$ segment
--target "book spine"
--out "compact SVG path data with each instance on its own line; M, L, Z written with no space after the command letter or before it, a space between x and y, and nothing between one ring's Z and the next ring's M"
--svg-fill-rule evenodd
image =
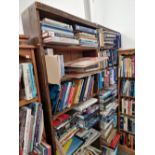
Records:
M33 71L33 66L30 62L29 64L30 76L31 85L33 98L36 97L37 93L35 81Z
M23 68L23 75L24 85L25 89L24 87L25 91L25 99L29 100L33 98L32 93L31 87L30 84L30 78L29 74L30 76L30 71L27 63L23 63L25 64L22 64Z
M71 106L73 103L73 98L75 90L75 86L73 84L71 88L71 89L68 100L68 107L72 107Z
M66 28L53 25L44 23L41 23L41 27L43 27L47 28L45 27L49 28L63 31L70 32L74 32L70 29Z
M28 151L29 147L29 135L30 131L31 117L31 109L27 108L28 107L24 107L27 113L26 116L25 130L24 135L24 140L23 153L26 153L24 154L29 153L29 149Z
M89 28L78 25L75 25L75 30L84 32L93 34L97 34L97 31L94 29Z
M68 82L67 87L66 94L65 95L63 109L65 109L66 108L68 103L67 103L70 91L72 84L72 82Z

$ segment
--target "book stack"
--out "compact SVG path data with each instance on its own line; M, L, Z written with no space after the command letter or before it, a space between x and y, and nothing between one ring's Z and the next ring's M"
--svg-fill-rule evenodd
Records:
M130 99L126 99L122 98L121 103L121 113L133 116L135 115L135 100Z
M112 87L110 88L102 94L101 93L99 97L100 101L100 111L101 119L100 123L101 131L101 145L109 148L116 149L116 147L118 143L120 135L118 133L117 135L117 130L115 129L117 126L117 116L116 111L118 106L118 102L115 98L117 94L117 89L116 87Z
M38 103L31 103L30 105L22 107L19 110L19 143L20 153L24 155L26 155L30 153L35 154L35 153L38 154L43 152L47 152L44 154L49 155L51 152L51 147L47 144L43 142L42 141L42 137L44 125L43 116L42 104Z
M120 119L120 129L124 131L131 132L133 135L135 132L135 119L133 118L129 118L126 116L122 116L121 114Z
M92 98L88 100L75 107L74 109L78 111L80 113L77 115L78 119L78 126L81 128L88 129L95 125L99 120L99 112L98 114L99 109L99 105L97 104L96 104L98 100L96 98Z
M129 148L130 148L134 150L135 150L135 136L129 134L123 133L122 132L120 139L120 144L125 145Z
M79 103L80 102L86 101L86 100L94 95L96 85L95 87L95 85L94 78L95 80L94 74L93 76L89 76L81 79L78 79L71 81L64 82L60 85L62 86L56 85L50 85L50 88L49 86L51 100L53 104L52 106L53 108L53 114L54 114L72 106Z
M44 44L45 43L56 43L67 44L71 44L78 45L79 44L79 40L75 39L72 26L68 24L61 22L53 20L48 18L44 18L41 22L42 36Z
M24 99L23 98L27 100L30 100L36 97L37 95L36 85L34 77L33 67L32 63L20 63L19 66L19 91L20 99Z
M74 26L74 31L75 29L76 33L75 35L78 40L79 38L79 42L81 46L93 47L97 48L98 47L97 32L95 29L90 28L86 27L76 24Z
M120 55L119 58L119 76L122 77L129 77L127 78L135 77L135 55L130 56L128 57Z
M121 47L121 37L120 33L117 33L109 31L104 31L101 29L98 31L99 35L99 39L100 47L103 48L111 49L111 48L115 49L113 48L117 49Z
M52 126L54 127L56 134L57 139L58 139L61 144L62 145L66 144L70 138L72 138L78 130L77 120L78 120L76 116L77 115L76 112L72 112L72 114L63 114L56 118L56 120L52 121Z
M101 66L102 67L105 67L103 66L105 62L105 64L106 64L108 57L83 57L85 58L81 58L71 61L65 63L65 69L66 73L84 73L92 71L99 70Z
M104 57L108 57L108 66L110 67L116 65L117 65L118 61L118 50L100 50L99 55Z
M121 94L122 92L122 96L131 97L135 97L135 81L133 80L122 80L122 87L121 92L122 90Z

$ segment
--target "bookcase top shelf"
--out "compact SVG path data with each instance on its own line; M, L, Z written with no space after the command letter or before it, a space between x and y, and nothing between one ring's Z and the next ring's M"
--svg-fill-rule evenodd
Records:
M46 48L50 48L50 47L54 49L67 50L78 50L85 51L96 50L99 48L91 47L87 47L83 46L75 45L64 44L64 45L61 43L54 44L50 43L50 44L45 43L42 45Z

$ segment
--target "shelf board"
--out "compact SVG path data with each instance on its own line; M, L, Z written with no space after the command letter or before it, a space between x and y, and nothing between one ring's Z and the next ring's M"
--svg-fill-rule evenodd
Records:
M136 78L134 77L118 77L119 79L123 79L134 80Z
M61 81L65 81L75 79L79 79L90 76L91 75L93 75L99 73L105 69L100 69L98 70L93 71L84 73L79 73L75 74L77 73L66 74L61 80Z
M43 43L43 46L45 47L54 48L52 49L57 49L61 50L59 49L66 50L70 50L68 49L72 50L76 50L87 51L94 50L98 50L98 47L91 47L76 45L67 44L57 43Z
M135 133L128 131L127 131L120 129L121 132L123 132L133 135L135 135Z
M135 150L132 149L127 147L128 146L124 145L119 144L119 146L118 146L120 151L123 152L124 152L130 155L135 155Z
M129 117L134 118L136 117L134 115L130 115L122 113L119 114Z
M135 99L135 97L127 96L121 96L121 98L134 99Z
M58 114L53 115L53 118L52 119L54 120L61 115L65 113L66 113L74 108L78 105L83 103L84 102L85 102L84 100L83 102L80 102L77 104L72 105L70 108L66 108L66 109L62 111L57 113ZM96 93L91 96L93 97L89 97L87 100L96 96L97 94Z
M34 98L30 100L20 99L19 103L19 107L21 107L29 104L34 102L38 102L38 97L37 97L35 98Z

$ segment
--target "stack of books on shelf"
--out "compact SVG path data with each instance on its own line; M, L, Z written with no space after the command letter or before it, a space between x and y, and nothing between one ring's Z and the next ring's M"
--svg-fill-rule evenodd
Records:
M135 119L134 118L130 118L126 116L121 115L120 118L120 128L121 130L129 132L133 134L135 133Z
M30 100L36 97L37 95L36 85L34 77L33 68L33 67L32 63L28 63L24 62L26 63L20 63L19 66L19 93L20 99L23 99Z
M60 87L60 85L51 85L49 86L51 101L53 103L52 108L53 106L53 114L55 114L62 111L67 108L71 108L70 107L79 103L85 101L89 98L93 96L96 91L96 86L97 88L95 81L94 83L95 77L95 75L94 75L79 79L74 80L70 81L67 81L62 83Z
M102 94L101 93L99 97L100 101L100 111L101 119L100 123L101 131L101 144L103 147L105 152L105 148L108 147L110 149L114 149L113 152L117 147L117 145L119 141L120 135L118 134L116 129L117 125L117 115L116 111L118 106L118 102L116 98L117 92L117 87L115 86L110 88Z
M108 57L83 57L85 58L80 58L73 61L66 62L65 65L65 69L66 73L84 73L92 71L99 70L101 68L105 68L104 63L105 61L105 66L106 64L106 60L107 62Z
M132 134L122 133L120 139L120 144L123 145L127 146L127 147L132 149L135 150L135 136L131 135Z
M45 43L54 43L71 44L77 45L79 44L79 40L75 39L75 38L72 25L67 24L62 22L56 21L48 18L44 18L41 22L42 36L44 44Z
M42 141L42 137L44 125L44 123L42 105L43 104L35 102L37 103L32 103L27 106L21 107L19 110L19 141L20 155L26 155L30 153L33 155L39 154L43 154L42 153L47 155L51 154L51 148L49 145Z
M78 124L80 128L83 128L88 129L94 126L99 120L99 106L100 105L96 104L98 100L96 98L92 98L76 106L74 109L78 111L80 113L77 115L78 119Z
M122 98L121 103L121 112L122 114L126 114L132 116L136 115L135 114L135 100L131 99L126 99Z
M111 48L115 49L113 48L117 49L121 48L121 37L120 33L117 33L109 31L104 31L101 29L98 30L99 35L99 39L100 47L103 48L111 49Z
M135 97L135 81L133 80L127 80L123 79L122 82L122 90L121 88L122 93L121 91L122 96L129 97Z
M76 24L74 26L75 33L76 31L75 35L77 39L78 39L81 46L93 47L97 48L98 47L97 32L95 29L90 28L86 27Z
M63 145L66 143L67 143L68 140L73 137L78 130L78 126L77 122L78 118L76 117L77 113L73 111L71 114L71 112L66 114L63 114L59 116L54 120L52 122L52 126L54 127L56 134L57 139L58 139L62 146Z
M126 77L130 78L135 77L135 55L129 56L130 57L120 55L119 58L119 76L122 77Z

